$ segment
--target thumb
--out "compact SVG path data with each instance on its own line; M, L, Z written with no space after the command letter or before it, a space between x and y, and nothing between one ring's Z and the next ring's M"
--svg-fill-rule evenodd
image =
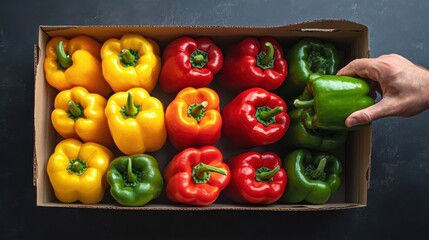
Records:
M383 117L387 116L389 113L385 112L386 106L385 107L385 103L382 99L380 102L370 106L364 109L353 112L352 114L348 116L345 122L346 127L351 127L359 125L364 125Z

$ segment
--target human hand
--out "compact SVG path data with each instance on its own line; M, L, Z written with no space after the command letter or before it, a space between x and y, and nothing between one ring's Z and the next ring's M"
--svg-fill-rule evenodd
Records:
M399 55L395 54L383 55L377 58L368 59L368 58L357 59L352 61L342 69L338 71L337 75L357 76L378 82L381 90L382 99L377 103L367 108L354 112L346 119L345 124L348 127L366 124L383 117L392 116L401 116L406 117L416 115L429 108L429 70L419 66Z

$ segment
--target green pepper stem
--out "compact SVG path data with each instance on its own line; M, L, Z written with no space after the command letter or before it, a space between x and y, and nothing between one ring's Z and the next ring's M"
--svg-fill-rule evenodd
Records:
M309 108L313 106L314 106L314 99L308 100L303 100L295 99L293 105L297 108Z
M63 41L59 41L57 44L57 50L56 48L57 53L57 57L60 65L64 68L66 69L70 67L73 63L72 58L65 52L64 45Z
M205 58L202 54L198 54L193 57L193 61L198 64L199 64L204 61L205 61Z
M127 49L122 49L120 53L123 61L127 64L132 64L134 61L136 57Z
M282 107L277 107L268 111L261 111L259 114L259 118L265 121L267 121L284 111Z
M205 52L198 49L196 50L190 54L190 63L193 68L203 68L207 62L208 61L207 56L208 58L208 54Z
M138 52L138 50L128 49L123 49L119 52L118 57L122 66L125 67L135 67L138 63L140 56Z
M78 158L70 160L68 165L67 170L69 173L79 175L83 174L86 170L88 166L87 163Z
M200 163L194 167L193 170L193 178L196 183L206 183L209 179L210 176L210 172L215 172L223 175L227 175L227 170L220 168L215 167L202 163Z
M79 172L83 169L83 165L78 161L74 161L71 167L71 169L75 172Z
M133 63L136 58L136 56L129 51L131 50L126 49L122 49L121 52L122 61L123 61L128 64L129 64Z
M227 175L227 171L225 169L214 167L203 163L199 163L200 167L198 169L196 173L197 177L202 178L204 174L208 171L211 172L215 172L219 173L223 175Z
M128 92L127 102L125 106L125 114L129 116L136 116L138 113L138 109L134 104L132 97L132 93L130 92Z
M78 106L73 100L69 100L68 103L69 108L68 109L73 116L73 117L78 118L82 117L83 115L82 111Z
M326 54L323 54L324 50L325 49L321 48L319 49L315 49L309 53L309 55L306 61L311 71L314 73L326 74L326 72L332 64L330 60L324 56Z
M275 168L268 171L257 171L256 176L256 180L259 181L267 182L271 180L270 179L274 177L280 169L280 165L277 165Z
M127 175L127 181L130 183L136 182L137 178L136 174L133 173L132 164L132 159L130 158L128 158Z
M272 60L274 56L274 49L273 45L269 42L266 42L265 45L268 49L268 50L265 56L261 59L261 63L264 65L268 65Z
M204 101L200 104L195 105L190 112L191 117L196 118L197 118L203 114L205 109L208 105L208 102L206 101Z
M316 170L315 170L311 173L311 177L314 179L318 178L321 175L325 168L327 163L327 159L328 158L325 157L321 158L317 167Z

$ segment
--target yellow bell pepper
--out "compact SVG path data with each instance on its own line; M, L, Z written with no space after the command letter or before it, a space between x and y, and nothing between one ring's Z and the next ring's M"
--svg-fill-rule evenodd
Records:
M56 95L54 103L54 109L51 115L51 119L53 126L59 135L65 138L73 138L78 139L84 142L94 142L109 147L113 146L114 144L107 122L107 119L104 112L107 102L105 98L98 94L94 93L89 93L84 87L75 87L71 89L62 91Z
M46 44L46 54L44 62L44 67L45 77L48 83L59 91L67 90L75 86L80 86L85 87L88 91L99 94L106 97L112 90L104 78L102 72L100 50L102 45L90 37L86 36L79 36L69 40L63 37L54 37Z
M120 40L115 38L108 39L103 45L101 49L102 67L103 74L106 80L115 92L126 91L129 89L137 87L143 88L150 93L151 93L157 83L161 68L160 50L158 44L152 40L137 34L125 34Z
M114 156L112 152L107 148L101 145L94 143L83 143L75 139L64 139L56 145L54 153L49 158L47 166L47 174L54 190L55 195L60 202L69 203L79 201L85 204L94 204L100 202L103 198L108 185L106 178L106 174L108 167Z
M111 133L115 143L119 150L126 155L132 155L140 153L157 151L162 148L166 140L166 132L164 116L164 111L162 103L156 98L150 96L146 90L142 88L133 88L126 92L118 92L114 94L109 98L105 111Z

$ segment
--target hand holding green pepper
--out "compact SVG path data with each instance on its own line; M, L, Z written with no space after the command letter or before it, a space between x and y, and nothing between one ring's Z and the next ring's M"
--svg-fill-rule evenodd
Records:
M312 74L309 78L306 88L301 96L294 101L294 107L303 109L301 116L306 127L310 129L319 129L339 131L348 131L355 130L364 126L356 126L349 128L345 125L346 118L355 111L368 107L374 104L374 100L369 96L370 92L370 88L367 82L363 79L354 77L330 75Z
M390 54L371 59L357 59L351 62L337 73L337 75L359 76L365 78L375 81L374 88L378 88L379 92L383 98L376 104L364 109L352 113L346 120L346 125L349 127L367 124L377 119L389 116L400 116L407 117L416 115L429 108L429 70L415 64L402 56L395 54Z

